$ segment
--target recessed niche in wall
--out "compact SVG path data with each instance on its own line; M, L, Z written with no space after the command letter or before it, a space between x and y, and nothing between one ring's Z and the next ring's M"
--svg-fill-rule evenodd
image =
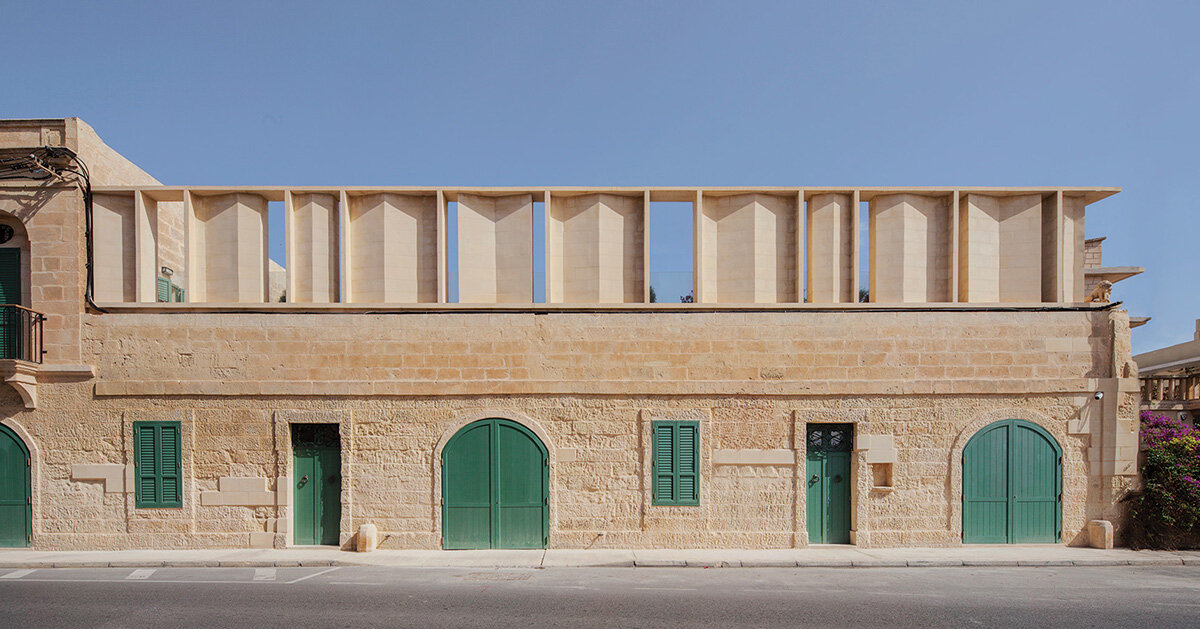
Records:
M1042 301L1042 195L1038 193L1003 196L976 194L960 194L959 219L959 289L960 301L983 303L1011 302L1032 303Z
M437 195L433 193L356 193L348 196L349 212L348 300L357 303L436 303L438 299L437 225L438 221Z
M461 303L533 303L533 197L530 193L489 196L475 194L457 193L458 298Z
M330 303L339 301L339 283L340 194L336 192L314 192L294 191L289 193L287 223L291 246L284 257L276 252L274 227L272 223L271 251L272 259L283 264L287 271L286 301L298 303Z
M135 263L136 233L135 193L98 193L93 196L93 279L94 299L99 302L130 302L137 301L136 289L137 285Z
M870 200L869 231L869 261L865 268L870 268L870 294L872 303L923 303L952 301L951 270L952 225L951 197L908 194L880 194Z
M552 303L639 303L644 301L644 193L630 194L551 194L547 224L548 301Z
M893 463L877 463L875 464L870 464L872 475L872 483L874 489L887 490L893 489Z
M710 303L795 303L800 292L798 266L799 224L798 193L788 194L741 194L729 195L707 194L703 196L700 228L701 248L703 252L702 289L703 301Z
M858 301L858 287L854 280L854 234L859 201L857 192L823 192L807 195L805 248L807 264L806 283L807 300L811 303L852 303Z
M260 193L244 192L189 191L185 202L190 206L188 234L190 256L188 285L189 301L216 303L262 303L266 300L267 280L267 255L266 248L268 201L282 201L283 192Z

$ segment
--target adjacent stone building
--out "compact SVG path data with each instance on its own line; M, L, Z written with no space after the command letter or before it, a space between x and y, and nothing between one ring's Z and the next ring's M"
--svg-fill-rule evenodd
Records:
M1118 499L1136 479L1138 380L1130 355L1129 317L1118 305L1085 301L1085 207L1117 192L1116 188L739 188L195 187L163 185L102 143L83 121L68 119L0 121L0 296L5 304L0 412L0 543L47 549L273 547L306 544L352 545L360 525L375 524L383 548L561 547L794 547L823 542L878 546L947 546L977 542L1088 543L1089 520L1121 521ZM694 303L650 303L648 215L659 201L693 205ZM272 212L283 212L286 246L284 302L274 301L268 247Z
M1200 318L1196 322L1193 340L1149 351L1136 356L1142 388L1141 408L1195 425L1200 425L1196 418L1200 411Z

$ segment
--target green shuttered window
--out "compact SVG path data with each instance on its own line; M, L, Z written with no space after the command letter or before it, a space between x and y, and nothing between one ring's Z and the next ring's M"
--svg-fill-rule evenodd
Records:
M185 292L184 289L174 284L170 279L158 276L156 284L156 298L157 302L166 303L180 303L184 301Z
M182 506L181 441L181 426L179 422L147 422L134 422L135 469L136 481L136 508L177 508Z
M655 421L652 425L653 437L652 466L653 470L652 491L654 505L699 505L699 423L695 421Z

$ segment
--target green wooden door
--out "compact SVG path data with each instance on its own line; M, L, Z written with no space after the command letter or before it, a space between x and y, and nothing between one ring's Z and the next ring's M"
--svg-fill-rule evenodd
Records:
M809 424L807 434L806 474L807 482L806 515L807 529L810 543L831 543L844 544L850 542L850 481L852 438L852 424Z
M21 293L20 248L0 248L0 304L21 304ZM18 357L19 328L19 314L15 309L7 308L0 311L0 358L14 358Z
M339 545L341 506L341 475L340 446L335 444L337 424L317 424L308 426L297 439L294 425L293 447L294 451L293 477L294 509L294 545Z
M1004 420L986 426L972 437L963 451L963 539L965 543L1053 543L1060 540L1061 520L1061 449L1051 435L1037 425L1021 420Z
M9 547L21 547L30 546L32 527L30 460L29 453L21 439L7 427L0 426L0 546Z
M548 539L548 454L546 448L532 432L517 423L501 419L486 419L467 425L450 439L442 452L443 547L447 549L513 548L544 548Z

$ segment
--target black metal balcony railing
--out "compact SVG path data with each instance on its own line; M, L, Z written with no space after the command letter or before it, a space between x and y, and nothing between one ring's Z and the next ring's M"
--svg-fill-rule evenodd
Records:
M38 363L42 363L43 349L43 331L44 315L19 305L0 305L0 359L16 359Z

